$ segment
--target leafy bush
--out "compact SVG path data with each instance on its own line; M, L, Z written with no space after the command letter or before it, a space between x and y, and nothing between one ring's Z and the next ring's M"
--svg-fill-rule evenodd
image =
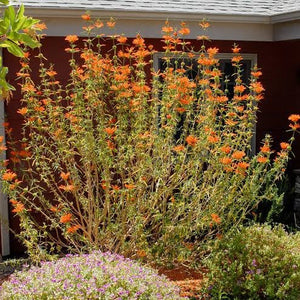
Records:
M10 164L7 170L2 170L2 178L15 213L20 217L21 237L32 259L43 257L48 253L89 251L95 249L120 253L128 257L175 263L196 262L204 241L216 236L241 223L260 201L267 200L279 204L281 200L275 184L281 177L287 163L293 137L289 143L282 143L280 152L273 155L270 136L265 137L258 155L251 154L251 144L256 118L257 104L262 98L264 89L259 81L261 73L255 66L248 84L242 81L242 57L237 46L233 46L232 63L235 69L233 95L229 94L227 87L228 81L218 68L217 49L204 47L206 37L192 47L184 38L190 31L184 22L177 31L168 22L163 28L164 63L167 67L163 70L153 70L152 58L156 51L139 35L130 41L126 37L114 34L104 38L101 30L105 25L99 20L92 20L85 14L87 38L81 41L74 35L66 36L67 52L70 56L69 64L71 70L68 84L62 86L53 65L48 66L41 52L36 58L40 64L40 81L34 82L31 78L28 54L22 61L22 69L18 74L22 80L23 107L17 111L24 117L24 136L21 146L11 151ZM193 80L189 78L189 66L185 65L186 57L194 57L198 63L197 75ZM299 128L300 115L293 115L291 124L293 133ZM106 25L110 28L115 24L110 20Z
M163 276L159 276L150 268L143 267L137 263L118 255L96 251L92 253L84 255L70 255L56 261L42 262L40 267L32 267L27 270L18 272L12 275L8 281L3 283L0 293L0 299L35 299L39 300L44 299L116 299L143 299L148 300L153 299L187 299L179 296L179 292L177 287Z
M207 261L207 265L209 269L208 276L208 280L203 290L210 295L213 299L221 299L222 294L225 300L227 295L233 299L299 299L300 291L300 233L292 234L287 234L282 227L279 226L272 229L270 226L262 226L257 225L243 228L234 231L221 240L217 242L212 254Z

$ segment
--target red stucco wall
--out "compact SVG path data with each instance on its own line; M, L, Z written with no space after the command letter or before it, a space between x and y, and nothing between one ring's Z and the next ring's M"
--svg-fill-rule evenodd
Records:
M287 119L291 113L300 113L300 40L295 41L273 42L242 42L236 41L242 49L243 53L257 53L258 65L262 70L263 74L262 79L263 84L266 90L265 95L265 99L259 105L260 111L258 115L257 132L257 147L260 147L260 141L266 133L270 133L273 137L275 146L281 141L286 141L288 136L286 132L289 123ZM59 73L58 78L62 83L67 81L68 77L68 56L63 49L67 46L67 42L61 37L47 37L43 42L43 51L49 62L55 63L55 70ZM7 119L14 129L14 135L20 138L22 118L15 112L20 104L20 95L18 90L6 108ZM15 84L15 75L19 68L18 60L14 58L4 51L3 57L5 65L9 67L9 74L8 79L10 83ZM294 145L294 153L296 157L291 160L289 170L296 168L300 168L300 135ZM219 48L221 52L231 52L233 41L216 41L209 43L210 46ZM16 254L21 253L23 250L12 236L11 249L11 253ZM146 42L152 43L159 52L162 46L159 39L150 39ZM17 228L18 224L17 219L11 215L10 219L10 223L13 228ZM38 75L37 70L38 66L36 63L33 67L34 77L36 80ZM191 41L194 43L201 43L197 41Z

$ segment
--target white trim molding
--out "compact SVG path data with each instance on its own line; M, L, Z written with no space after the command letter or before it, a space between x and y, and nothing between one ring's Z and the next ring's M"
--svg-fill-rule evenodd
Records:
M2 186L0 181L0 210L1 242L1 252L2 256L6 256L10 254L10 246L9 225L9 221L8 200L7 196L3 191ZM4 138L3 142L5 143L5 129L3 124L4 122L5 117L4 110L4 102L1 98L0 103L0 136L3 136ZM6 155L5 151L3 151L0 156L0 158L2 161L6 159ZM0 55L2 55L1 51Z
M147 38L161 38L161 29L164 21L168 19L171 23L178 27L181 21L187 21L192 33L185 38L195 39L201 32L198 22L205 17L212 25L208 32L211 39L216 40L264 41L271 41L295 39L300 39L300 13L299 11L271 16L257 15L209 14L170 12L151 12L127 10L92 10L90 15L106 20L113 16L117 20L117 24L114 33L122 33L128 37L134 37L138 33ZM82 28L84 23L79 16L85 12L81 9L53 8L42 8L28 7L26 13L44 21L49 29L44 32L49 36L65 36L71 34L84 35ZM106 29L103 33L108 35L112 34L112 30Z

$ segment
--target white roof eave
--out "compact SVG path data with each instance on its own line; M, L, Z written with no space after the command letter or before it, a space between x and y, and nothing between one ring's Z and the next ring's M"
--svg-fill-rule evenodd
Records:
M204 13L187 13L183 11L174 12L162 11L158 12L131 10L119 10L94 9L90 11L93 17L107 18L111 17L123 19L150 20L160 20L164 21L168 19L170 20L191 21L200 21L204 18L211 22L219 22L242 23L250 23L271 24L272 22L272 16L240 14L226 14ZM41 8L26 6L26 14L38 18L80 18L80 15L85 11L80 8L71 8L67 9L63 7L60 8L46 7Z

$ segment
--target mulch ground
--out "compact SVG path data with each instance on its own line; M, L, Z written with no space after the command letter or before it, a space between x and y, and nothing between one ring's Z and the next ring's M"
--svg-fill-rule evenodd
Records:
M166 269L161 269L159 270L159 274L163 274L166 276L178 286L179 286L181 292L181 296L193 298L191 299L202 299L200 295L201 284L203 280L203 274L205 274L206 270L201 271L203 272L198 272L180 267L181 268L170 269L172 270Z

